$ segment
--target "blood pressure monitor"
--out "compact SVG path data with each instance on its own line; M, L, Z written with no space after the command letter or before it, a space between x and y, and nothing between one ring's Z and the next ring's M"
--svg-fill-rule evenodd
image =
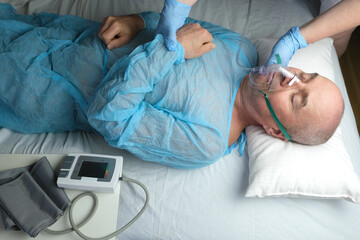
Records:
M64 161L59 173L57 181L57 185L62 188L74 189L81 190L99 192L107 192L111 193L114 192L122 172L123 158L120 156L115 156L92 154L69 154Z

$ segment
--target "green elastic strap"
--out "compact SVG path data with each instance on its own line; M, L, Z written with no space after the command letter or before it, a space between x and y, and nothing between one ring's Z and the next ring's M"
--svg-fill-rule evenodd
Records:
M277 117L272 107L268 98L267 94L259 90L257 90L265 96L266 103L269 110L271 114L277 125L280 129L288 141L292 141L291 137L290 136L286 130Z
M281 64L281 59L279 54L275 54L275 56L277 60L277 64Z

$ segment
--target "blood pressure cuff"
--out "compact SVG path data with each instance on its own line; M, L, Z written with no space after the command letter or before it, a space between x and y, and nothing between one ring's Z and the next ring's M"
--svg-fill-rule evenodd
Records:
M42 157L39 161L32 165L20 168L13 169L0 172L0 210L1 216L5 230L22 230L27 233L30 237L36 237L41 230L53 224L63 213L71 203L64 190L57 187L55 174L46 157Z

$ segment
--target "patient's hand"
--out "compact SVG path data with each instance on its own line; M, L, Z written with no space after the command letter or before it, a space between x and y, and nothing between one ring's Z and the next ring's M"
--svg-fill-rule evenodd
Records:
M210 51L215 48L215 44L212 41L212 36L207 30L203 28L197 23L193 24L189 23L177 30L177 39L185 50L185 54L184 58L189 59L198 57Z
M99 38L103 40L107 46L108 49L118 48L119 47L126 44L132 40L140 30L144 29L145 24L142 18L135 14L130 15L116 17L110 16L104 19L101 27L98 33Z

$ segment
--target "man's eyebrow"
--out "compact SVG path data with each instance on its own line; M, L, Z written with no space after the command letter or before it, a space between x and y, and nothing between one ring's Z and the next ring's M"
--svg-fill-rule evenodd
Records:
M308 98L309 94L307 92L305 96L305 98L304 96L302 107L305 107L308 103ZM307 81L310 81L316 78L319 74L317 73L312 73L311 76Z
M317 73L312 73L310 78L307 80L310 81L316 78L319 74Z

